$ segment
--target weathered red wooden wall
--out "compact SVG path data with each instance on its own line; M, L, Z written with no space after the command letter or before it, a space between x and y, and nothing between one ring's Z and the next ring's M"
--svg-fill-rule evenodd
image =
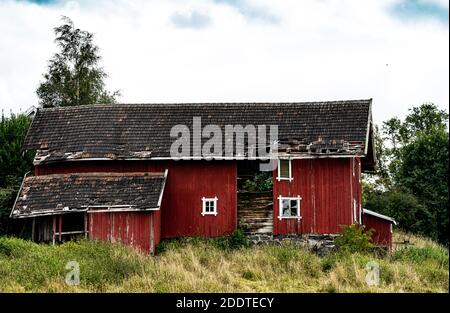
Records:
M156 247L159 242L159 234L160 230L155 220L155 211L149 211L145 212L95 212L89 213L89 239L105 240L113 242L118 242L135 247L145 253L154 253Z
M166 182L160 216L161 230L161 238L192 236L203 236L207 237L225 235L233 232L237 226L237 171L236 162L229 161L104 161L82 161L36 166L35 175L41 175L58 173L103 172L162 172L168 168L168 177ZM218 216L202 216L202 197L218 197Z
M161 211L159 210L153 212L154 233L154 235L155 249L157 245L161 240Z
M368 230L373 229L374 231L372 236L372 240L374 244L382 246L386 246L391 252L392 248L392 222L378 217L367 214L363 214L363 224L365 225L365 229Z
M353 170L352 173L353 178L352 193L354 201L353 205L356 206L352 212L353 216L353 221L359 224L363 223L362 222L362 185L361 164L361 160L359 156L352 159L352 163L351 165Z
M356 214L359 218L361 198L361 191L359 159L347 158L324 158L322 159L303 159L293 160L291 165L293 180L289 181L285 180L277 181L277 170L273 171L274 183L273 195L274 207L274 234L305 233L332 234L341 233L341 225L348 225L354 222L353 204L357 206ZM279 219L279 196L286 197L295 197L300 196L301 219Z

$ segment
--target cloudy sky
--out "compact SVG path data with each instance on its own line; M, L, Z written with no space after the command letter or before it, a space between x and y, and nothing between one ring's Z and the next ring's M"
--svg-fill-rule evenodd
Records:
M39 103L35 91L46 69L48 60L56 50L53 30L60 22L61 14L73 19L76 27L93 32L102 57L102 65L108 73L107 89L123 91L119 102L211 102L310 101L373 98L375 122L380 122L392 116L405 116L408 107L431 101L446 109L449 102L449 47L448 0L218 0L126 0L74 1L57 0L26 1L0 0L0 107L6 114L19 112Z

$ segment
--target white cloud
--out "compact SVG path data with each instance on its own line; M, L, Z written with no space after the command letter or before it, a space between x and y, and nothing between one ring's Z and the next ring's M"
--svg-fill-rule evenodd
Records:
M248 1L248 6L267 11L268 16L277 16L277 23L250 19L232 6L219 4L209 0L100 1L60 2L51 5L39 6L31 3L0 0L0 107L6 111L18 112L38 103L35 90L45 70L47 61L55 51L52 28L59 24L61 14L73 18L76 26L94 33L103 58L102 64L110 76L107 81L108 89L122 89L121 102L296 101L374 98L374 116L377 123L394 115L403 116L409 107L427 101L432 101L445 108L449 101L448 27L438 21L426 20L408 23L395 19L386 10L394 1L367 0L363 5L357 0ZM198 12L209 19L209 23L198 29L176 27L170 18L179 13Z

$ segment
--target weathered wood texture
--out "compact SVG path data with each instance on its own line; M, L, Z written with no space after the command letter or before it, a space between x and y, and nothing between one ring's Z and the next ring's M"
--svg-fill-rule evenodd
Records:
M104 240L112 242L118 242L135 247L145 253L149 253L153 254L155 252L155 248L159 242L159 229L158 225L155 225L154 211L149 211L147 212L93 212L89 214L89 238L92 239Z
M238 224L243 227L247 233L264 233L271 234L273 230L273 208L272 192L240 192L238 195Z
M341 232L341 225L348 225L359 220L361 203L360 158L325 158L319 159L292 160L292 181L277 181L277 170L273 171L274 183L273 195L274 207L274 234L306 233L327 234L336 234ZM301 219L279 219L279 196L288 197L301 197L300 206Z

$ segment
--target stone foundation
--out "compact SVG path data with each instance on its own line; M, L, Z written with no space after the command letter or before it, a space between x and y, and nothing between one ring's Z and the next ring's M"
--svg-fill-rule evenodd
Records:
M295 234L283 235L261 234L248 234L247 236L251 244L256 245L267 245L271 244L276 245L280 245L291 244L297 246L304 247L310 249L319 255L325 255L333 251L335 248L334 240L341 235L333 234Z

